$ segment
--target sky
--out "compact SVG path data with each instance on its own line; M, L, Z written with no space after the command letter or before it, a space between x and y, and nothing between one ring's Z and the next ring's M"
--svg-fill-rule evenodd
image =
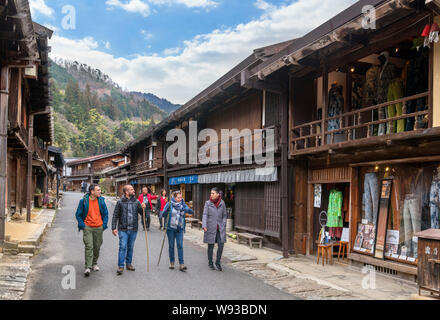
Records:
M173 103L184 104L252 53L254 49L300 37L355 3L355 0L92 0L29 0L31 8L33 20L55 31L50 43L52 48L51 57L84 63L107 74L117 83L127 90L152 93Z

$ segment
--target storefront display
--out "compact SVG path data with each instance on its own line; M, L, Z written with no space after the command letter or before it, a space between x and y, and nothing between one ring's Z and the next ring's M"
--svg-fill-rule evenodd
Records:
M362 213L360 218L361 224L359 225L354 250L364 253L375 254L374 249L383 251L384 258L413 263L417 262L418 248L418 240L415 234L426 229L439 229L440 222L438 213L440 206L440 164L419 164L402 164L391 166L364 167L360 169L362 191ZM379 189L378 184L379 180L390 184ZM383 202L386 195L387 202ZM381 251L378 257L382 257Z

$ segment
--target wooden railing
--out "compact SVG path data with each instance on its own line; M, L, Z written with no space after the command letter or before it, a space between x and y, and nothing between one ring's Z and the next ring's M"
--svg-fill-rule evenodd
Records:
M154 160L150 160L134 165L134 166L131 171L138 173L147 171L157 169L158 159L152 159Z
M361 109L342 114L332 117L328 117L323 120L319 120L296 126L291 129L291 153L314 149L336 144L371 138L379 135L374 131L379 131L380 126L385 126L385 133L382 135L398 134L397 125L397 120L404 120L404 132L406 128L406 120L410 120L414 122L413 131L422 130L429 126L424 121L428 119L429 113L427 99L429 92L423 93ZM407 113L407 103L419 99L423 99L427 110ZM385 113L384 109L397 104L402 104L402 115L386 118L380 115ZM338 122L337 129L329 129L329 121ZM379 120L375 120L373 116L374 112L379 115ZM324 124L324 131L321 129Z

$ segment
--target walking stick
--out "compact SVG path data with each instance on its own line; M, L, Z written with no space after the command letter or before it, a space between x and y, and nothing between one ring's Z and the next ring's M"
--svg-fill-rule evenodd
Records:
M147 255L147 272L149 272L149 250L148 239L148 235L146 225L146 219L145 210L143 207L143 220L145 228L145 237L146 241Z
M170 217L170 213L168 213L167 220L164 226L164 235L162 245L158 262L157 266L161 265L160 264L161 258L163 251L166 238L166 234L167 228L169 221ZM171 191L170 193L169 202L170 204L171 202Z

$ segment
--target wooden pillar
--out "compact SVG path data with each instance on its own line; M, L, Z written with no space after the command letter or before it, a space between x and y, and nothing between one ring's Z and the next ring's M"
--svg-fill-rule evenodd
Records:
M438 43L434 43L432 48L430 52L430 71L430 85L432 82L432 88L431 95L432 97L430 109L430 121L432 118L432 127L440 127L440 42ZM435 16L434 21L440 24L440 16Z
M31 222L31 204L33 193L32 169L33 147L33 127L34 115L30 113L29 118L29 125L28 138L29 144L28 142L27 175L27 202L26 204L27 208L27 222Z
M21 213L21 205L20 196L19 196L21 192L20 176L21 158L22 157L17 156L16 163L16 177L15 194L16 212Z
M327 130L325 125L328 111L328 80L329 80L328 73L328 68L325 62L323 61L321 62L322 66L323 73L322 75L323 79L322 94L323 103L322 108L322 122L321 126L322 134L322 145L326 145L327 143L325 134L326 130Z
M284 91L281 96L281 105L280 103L282 119L281 132L281 214L282 224L281 222L282 230L281 234L282 236L282 247L283 255L286 259L289 255L289 187L289 183L288 179L289 175L288 168L288 122L288 95ZM294 223L292 220L292 230L294 230Z
M3 245L5 238L6 209L6 195L7 173L7 135L8 113L9 85L9 68L5 66L1 68L0 79L0 158L0 227L0 244Z
M168 176L168 164L166 155L167 149L167 143L164 143L163 146L163 159L164 177L164 189L168 192L169 185Z

